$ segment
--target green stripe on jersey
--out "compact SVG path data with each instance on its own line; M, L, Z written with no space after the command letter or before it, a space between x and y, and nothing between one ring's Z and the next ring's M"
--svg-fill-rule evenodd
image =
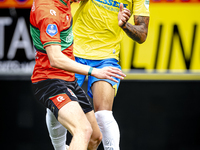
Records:
M31 25L30 26L30 31L33 41L34 46L39 50L46 51L43 47L47 45L56 44L62 45L61 46L61 51L62 51L66 49L70 46L72 45L73 41L72 25L69 29L61 31L60 36L61 43L59 42L50 42L44 43L44 46L41 42L40 37L40 30L36 28Z
M61 49L62 51L72 45L73 41L73 38L72 27L72 25L69 29L65 30L60 33L61 45Z
M59 1L61 2L65 5L67 6L67 3L65 1L61 0Z
M44 50L45 51L45 49L43 47L43 45L40 40L40 33L39 29L34 28L31 24L30 26L30 32L32 37L33 43L36 48L40 50Z
M56 44L60 45L60 42L46 42L46 44L45 42L43 46L45 47L47 45L51 45Z

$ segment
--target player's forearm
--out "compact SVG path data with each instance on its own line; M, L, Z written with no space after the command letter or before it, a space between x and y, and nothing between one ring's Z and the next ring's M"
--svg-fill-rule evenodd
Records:
M73 60L69 58L63 54L64 55L60 57L55 59L54 65L53 63L52 65L53 67L61 69L67 71L80 74L84 75L88 75L88 73L90 66L85 65L78 63Z
M45 48L50 62L50 64L52 67L61 69L67 71L84 75L91 75L100 79L109 79L115 82L119 82L117 80L112 77L115 77L121 79L123 79L126 75L122 73L123 72L119 69L114 67L105 67L101 69L93 68L89 66L78 63L68 57L61 52L61 46L59 45L50 45Z
M82 75L87 75L90 67L76 62L65 55L61 52L61 47L58 45L51 45L47 47L46 48L47 53L50 63L50 64L52 67L61 69L67 71L75 73L84 74Z
M141 44L142 43L146 40L148 31L149 17L147 16L134 16L134 19L135 25L133 25L127 22L122 26L121 27L125 32L128 36L137 42Z
M142 43L146 40L147 34L147 32L143 26L144 25L133 25L129 23L126 23L122 28L127 35L132 39L137 42L141 44Z
M64 55L65 54L59 53L61 54L56 56L58 57L53 59L55 60L51 61L49 62L51 62L51 66L55 68L57 68L67 71L79 74L85 75L89 75L89 73L90 71L90 75L95 76L95 77L98 76L99 72L97 71L100 70L92 67L92 69L90 66L79 63L78 63L75 61L71 59ZM121 75L121 73L118 74Z

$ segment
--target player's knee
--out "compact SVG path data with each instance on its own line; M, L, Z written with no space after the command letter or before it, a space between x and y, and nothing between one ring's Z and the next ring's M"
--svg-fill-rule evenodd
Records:
M88 142L89 142L92 134L93 130L90 124L87 125L83 126L82 127L79 131L78 131L75 133L82 134L83 135L85 140ZM80 132L80 130L81 130L81 131Z
M102 135L100 131L99 133L94 135L94 134L91 136L88 147L89 150L97 149L97 148L101 142L102 140Z
M84 132L84 136L86 141L89 143L91 136L93 131L91 126L87 126L86 128L85 126Z
M102 134L99 134L101 135L94 137L96 138L91 138L90 142L94 145L98 146L101 142L102 140Z

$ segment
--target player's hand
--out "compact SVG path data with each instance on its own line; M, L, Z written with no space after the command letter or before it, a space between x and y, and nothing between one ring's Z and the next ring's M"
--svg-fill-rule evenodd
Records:
M123 4L121 2L120 4L120 9L118 15L118 24L121 28L122 27L126 24L129 19L131 15L130 9L129 11L127 8L123 8Z
M102 79L107 79L111 80L115 82L119 82L117 80L112 77L115 77L120 79L124 79L125 75L126 76L124 73L123 74L121 70L115 67L105 67L101 69L94 68L91 75L97 78Z

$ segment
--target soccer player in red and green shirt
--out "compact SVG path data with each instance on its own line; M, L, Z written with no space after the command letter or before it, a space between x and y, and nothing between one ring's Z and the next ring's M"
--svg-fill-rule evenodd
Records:
M70 150L77 150L96 149L101 140L101 134L95 118L93 109L85 93L78 84L74 73L85 75L90 75L102 79L109 79L118 82L113 77L121 79L125 76L119 69L112 67L105 67L101 69L95 68L75 62L75 59L73 55L73 44L72 21L70 2L65 0L34 0L30 15L30 29L35 51L36 51L35 59L36 63L31 78L34 92L37 100L39 101L53 114L54 118L50 117L51 121L54 119L55 123L58 120L60 124L65 128L64 133L68 130L73 136L69 149ZM64 141L59 138L65 138L52 130L50 137L55 141L54 146L62 150L65 150L65 143L58 143ZM98 140L94 141L94 132Z

